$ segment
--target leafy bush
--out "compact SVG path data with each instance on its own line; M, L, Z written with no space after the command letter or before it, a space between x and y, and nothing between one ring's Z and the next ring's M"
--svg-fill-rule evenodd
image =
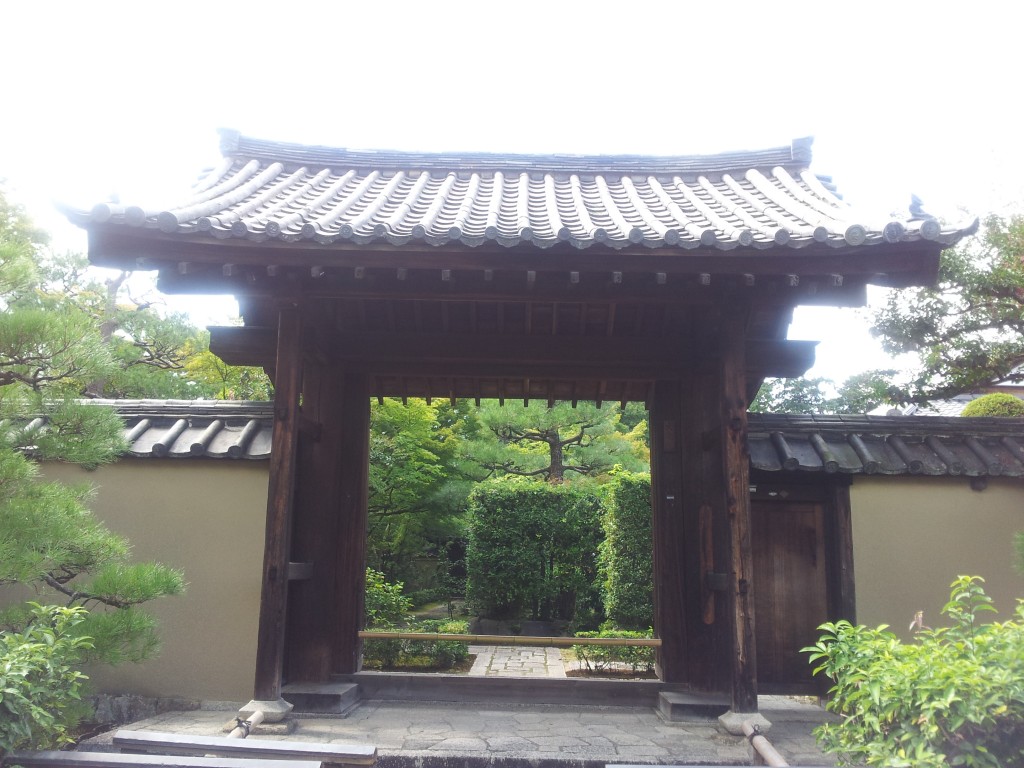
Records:
M597 577L596 553L600 539L600 494L593 486L541 483L520 478L503 478L478 485L471 497L467 555L467 600L483 616L497 618L572 619L579 604L592 600L596 602L595 584Z
M423 657L428 660L428 666L443 669L451 668L468 657L468 644L460 641L442 640L404 640L403 657ZM468 623L464 621L435 621L421 621L413 631L427 633L452 634L468 634Z
M70 742L69 731L89 710L81 700L80 688L87 677L75 668L83 653L91 647L91 639L76 635L74 628L84 620L88 612L85 608L44 607L33 603L31 620L19 631L0 632L0 758L10 751L21 749L53 749Z
M815 732L825 751L839 754L841 761L890 766L996 766L1024 764L1024 600L1018 606L1014 619L1003 623L978 624L977 613L995 610L976 577L960 576L952 585L951 598L942 611L953 621L953 627L919 631L917 643L904 644L883 625L875 630L841 621L820 626L824 633L816 645L803 649L818 666L814 673L823 673L833 680L828 708L844 717L842 723L822 725Z
M612 664L626 664L634 674L639 671L652 672L655 664L654 648L649 646L626 645L622 646L587 645L573 645L573 650L577 659L585 664L586 670L599 671L611 668ZM598 632L577 632L574 636L580 638L615 638L648 639L653 636L652 630L634 631L604 629Z
M365 622L367 628L385 631L397 628L405 623L412 604L411 600L403 594L403 582L390 583L385 580L384 574L371 568L367 568L364 604ZM364 642L363 662L370 662L385 666L392 666L397 663L402 651L402 643L398 640L368 640Z
M366 627L380 629L393 627L404 622L412 605L411 600L403 595L403 582L390 583L385 580L384 574L368 567L366 571L365 606Z
M449 669L468 657L468 644L460 641L426 639L420 640L409 639L379 640L367 640L364 644L364 662L371 666L383 668L405 667L439 669ZM421 622L402 631L447 634L468 634L468 623L464 621L441 621L434 620Z
M623 472L615 474L604 503L602 522L605 537L600 546L599 564L602 581L602 595L605 617L617 627L639 630L651 626L653 620L653 565L651 491L649 476Z
M979 397L967 404L961 415L965 417L1024 417L1024 400L1007 393L991 393Z

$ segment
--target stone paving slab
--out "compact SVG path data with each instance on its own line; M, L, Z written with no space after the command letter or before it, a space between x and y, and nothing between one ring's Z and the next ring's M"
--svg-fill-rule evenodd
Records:
M469 645L469 652L477 656L468 676L513 677L538 677L565 678L566 674L560 650L553 647L526 647Z
M325 716L294 716L295 729L287 735L274 734L269 738L318 742L372 744L378 748L378 768L512 768L528 764L532 768L596 768L607 763L645 763L750 765L750 747L743 738L728 735L713 721L668 723L653 710L595 706L470 704L366 700L345 718ZM825 715L815 706L777 718L768 738L792 765L834 765L816 749L811 730ZM203 710L162 714L133 724L127 728L189 734L218 735L233 713ZM112 732L86 743L83 748L101 748ZM763 711L772 720L772 709ZM250 738L261 738L257 729Z

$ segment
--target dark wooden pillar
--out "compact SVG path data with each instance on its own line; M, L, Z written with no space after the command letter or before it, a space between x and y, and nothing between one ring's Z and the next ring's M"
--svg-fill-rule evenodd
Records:
M654 589L654 632L663 642L656 654L658 676L665 683L687 683L687 610L690 605L686 598L685 589L687 585L681 454L680 389L678 381L657 381L650 412L651 448L651 489Z
M664 643L658 653L658 674L664 682L685 684L695 690L726 693L730 685L730 660L729 607L721 576L727 573L729 552L723 488L719 407L719 378L716 372L696 371L684 381L657 381L650 415L655 601L655 630Z
M291 583L288 614L287 669L289 681L324 682L335 672L357 672L361 652L357 635L362 623L365 573L366 498L369 434L369 400L365 376L334 365L308 363L303 388L302 425L296 483L292 559L302 565L302 578Z
M343 398L339 373L329 366L308 361L303 379L300 437L298 451L292 539L292 561L300 565L301 571L290 583L285 668L288 681L324 682L333 670L333 613L337 605L335 590L337 560L333 543L336 534L341 443L341 414Z
M744 313L736 312L724 320L721 341L721 395L722 455L731 558L730 567L730 592L732 635L732 711L745 713L757 711L757 693L753 583L749 480L749 453L747 443L747 407L745 362Z
M345 397L341 414L342 424L340 463L338 467L339 485L338 525L333 543L336 551L336 604L334 624L334 671L343 675L360 670L362 646L357 634L364 624L364 607L366 556L370 402L367 375L361 372L348 372L343 379Z
M825 513L825 538L827 550L827 588L829 612L829 618L832 622L843 618L856 625L856 607L852 523L849 480L830 483Z
M299 310L293 306L280 310L275 375L274 423L273 427L263 568L254 689L254 701L275 701L280 698L282 677L287 605L293 499L299 422L299 397L302 374L302 325Z

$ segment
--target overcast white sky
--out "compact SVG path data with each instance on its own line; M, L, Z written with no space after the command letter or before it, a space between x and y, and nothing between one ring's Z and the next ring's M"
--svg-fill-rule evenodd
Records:
M53 213L51 198L88 206L115 193L128 204L186 184L218 158L218 126L261 138L362 148L528 152L685 154L778 146L800 136L815 135L815 171L833 175L846 199L888 211L905 207L913 191L936 213L1024 210L1024 153L1021 149L1020 39L1024 5L990 2L732 2L481 2L192 2L59 2L8 0L3 7L4 114L0 121L0 174L37 220L54 232L59 246L84 250L85 239ZM794 335L824 340L814 374L840 378L887 362L850 312L840 315L801 314ZM215 315L192 306L199 322L218 321Z

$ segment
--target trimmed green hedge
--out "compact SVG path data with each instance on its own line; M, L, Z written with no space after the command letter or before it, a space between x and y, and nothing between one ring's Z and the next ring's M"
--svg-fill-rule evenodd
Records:
M615 627L641 631L653 624L653 572L651 490L650 476L623 472L616 475L614 481L608 485L602 520L604 539L600 548L600 565L604 611L607 621Z
M593 485L551 484L516 478L503 478L479 484L471 496L467 556L467 601L481 616L500 619L526 617L543 620L556 619L573 620L578 606L599 604L595 584L597 577L596 555L601 537L599 492Z
M1007 393L991 393L979 397L967 404L961 414L964 417L1024 417L1024 400Z

